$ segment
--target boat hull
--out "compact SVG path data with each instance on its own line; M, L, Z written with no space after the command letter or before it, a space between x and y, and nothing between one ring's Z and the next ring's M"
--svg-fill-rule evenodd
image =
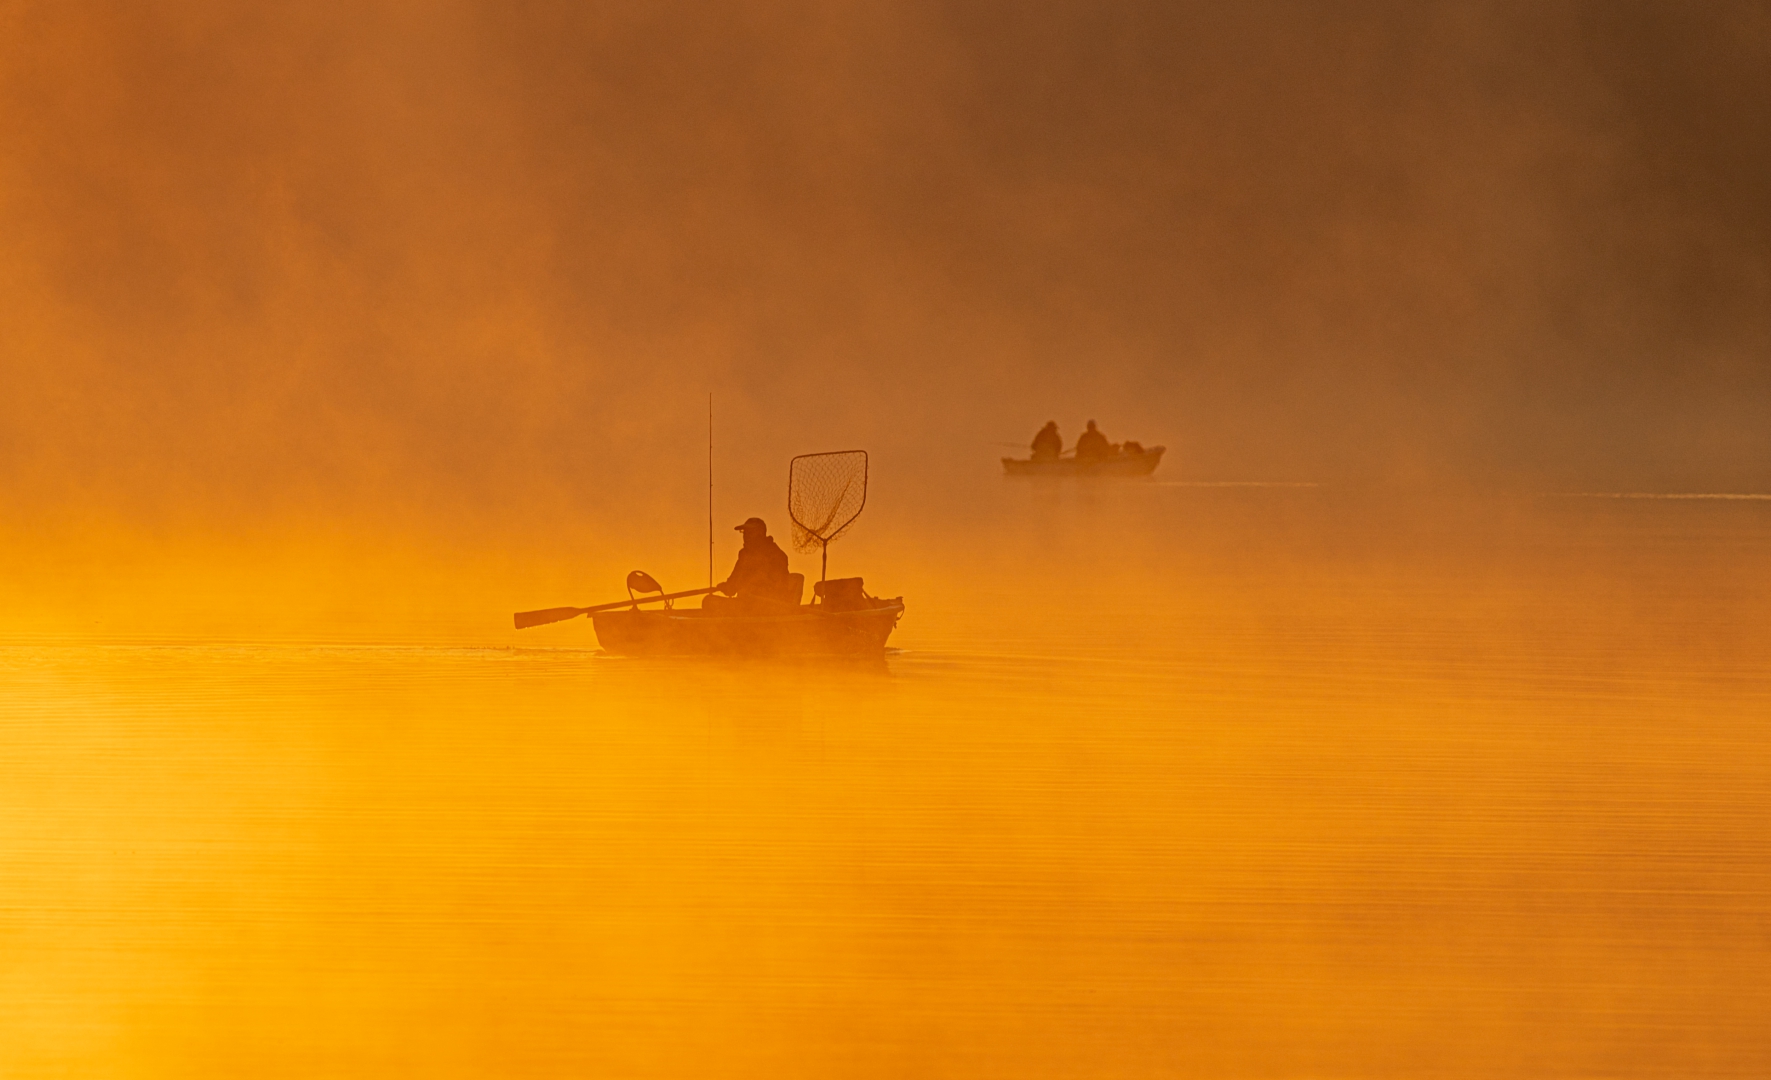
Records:
M1096 461L1079 461L1074 458L1064 458L1053 461L1005 458L1001 459L1006 474L1010 476L1089 477L1141 477L1151 475L1159 464L1165 448L1158 446L1146 449L1140 454L1115 457Z
M804 605L790 613L741 615L711 614L696 610L645 611L630 609L596 613L591 616L599 642L605 651L624 656L706 655L813 656L861 656L881 654L905 607L900 598L861 609L827 612L819 605Z

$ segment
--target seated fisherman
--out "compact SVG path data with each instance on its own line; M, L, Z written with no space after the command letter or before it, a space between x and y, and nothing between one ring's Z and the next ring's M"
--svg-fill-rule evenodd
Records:
M1077 461L1098 461L1114 456L1114 448L1108 441L1105 435L1098 430L1095 421L1091 419L1087 423L1087 429L1078 439L1075 450Z
M1062 439L1055 421L1050 421L1036 434L1031 445L1033 461L1057 461L1062 454Z
M749 606L754 600L795 602L793 583L789 573L788 557L768 533L766 525L760 518L752 517L734 529L743 533L743 545L731 574L714 588L734 599L709 596L703 602L703 608L708 609L742 605Z

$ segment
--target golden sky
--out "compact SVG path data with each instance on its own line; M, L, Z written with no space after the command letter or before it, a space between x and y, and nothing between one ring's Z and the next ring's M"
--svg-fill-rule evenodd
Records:
M1057 418L1070 438L1093 416L1114 436L1168 444L1191 475L1381 481L1472 477L1533 486L1736 489L1771 478L1771 17L1760 4L1094 3L37 3L0 4L0 493L15 520L49 506L158 518L358 517L395 509L426 519L594 511L680 487L689 506L703 465L705 394L716 393L730 481L772 493L790 453L864 444L924 486Z

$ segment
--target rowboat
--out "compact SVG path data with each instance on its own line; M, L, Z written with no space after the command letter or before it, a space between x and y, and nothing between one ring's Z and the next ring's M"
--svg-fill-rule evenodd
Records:
M728 589L728 584L667 593L647 572L635 570L627 576L628 599L589 607L559 607L514 613L513 624L517 631L590 615L599 642L607 653L625 656L708 655L879 657L905 609L902 597L887 599L867 595L860 577L826 579L829 544L847 531L864 508L868 465L866 451L838 451L795 456L790 463L788 508L799 550L819 549L823 557L812 603L802 604L805 576L790 572L778 581L749 579L731 599L710 595ZM752 519L739 527L748 539L762 533L762 520ZM701 609L676 609L674 601L704 596ZM711 472L709 529L711 578Z
M712 597L714 587L665 593L650 575L636 570L628 576L629 599L587 608L564 607L516 613L513 624L519 630L589 615L603 650L621 656L713 655L790 656L879 656L905 608L902 597L887 599L866 595L861 577L816 582L814 603L802 604L804 576L789 574L784 592L777 596ZM675 609L674 601L699 596L709 598L700 609Z
M711 655L792 656L879 656L905 608L902 599L869 599L867 606L833 611L820 604L806 604L778 612L739 614L714 613L702 610L642 610L635 608L594 613L591 617L599 643L606 652L623 656Z
M1091 460L1079 460L1073 457L1066 457L1053 460L1041 460L1001 458L1006 475L1037 477L1141 477L1150 475L1157 467L1165 450L1163 446L1153 446L1136 453Z

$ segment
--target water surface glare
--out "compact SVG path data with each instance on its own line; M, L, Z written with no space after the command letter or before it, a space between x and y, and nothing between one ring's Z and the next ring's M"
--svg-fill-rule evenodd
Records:
M1117 525L1090 539L1061 533L994 573L896 571L912 608L881 664L631 662L600 656L585 636L460 635L485 645L9 640L0 664L0 1076L111 1076L1753 1076L1771 1075L1771 703L1764 510L1750 506L1564 503L1476 512L1433 528L1350 526L1318 493L1191 493L1189 499L1318 499L1304 507L1214 503L1221 529L1165 518L1166 547L1119 549L1114 582L1095 550L1153 511L1143 490L1089 504Z

